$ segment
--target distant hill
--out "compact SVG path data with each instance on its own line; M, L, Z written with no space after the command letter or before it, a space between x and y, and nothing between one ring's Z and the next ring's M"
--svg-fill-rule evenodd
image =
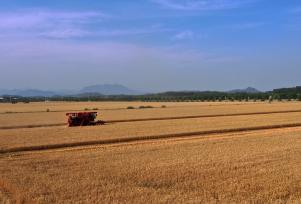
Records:
M22 90L18 89L8 90L1 89L0 91L0 95L10 95L26 97L34 97L38 96L49 97L57 95L55 92L50 91L46 91L34 89L30 89Z
M77 96L81 97L88 96L114 95L133 95L144 94L141 92L139 92L128 88L122 85L114 84L104 84L102 85L97 85L89 86L85 87L79 91L73 90L48 91L35 89L14 89L10 90L6 89L0 89L0 96L5 95L19 96L26 97L41 97L64 96Z
M229 91L227 92L232 93L260 93L262 92L254 88L250 87L249 87L245 89L237 89Z
M297 87L286 88L274 89L273 92L276 93L301 93L301 86L295 86Z
M130 89L122 85L116 84L105 84L101 85L95 85L86 87L81 90L80 93L98 93L104 95L134 95L141 94L140 92L133 90Z

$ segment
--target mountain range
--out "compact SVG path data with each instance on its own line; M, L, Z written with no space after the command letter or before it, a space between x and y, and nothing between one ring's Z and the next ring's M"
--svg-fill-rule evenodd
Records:
M56 95L58 94L56 93L51 91L47 91L35 89L23 89L25 90L17 89L10 90L4 89L0 89L0 96L2 95L6 95L19 96L26 97L39 96L50 97Z
M133 95L142 94L142 92L140 92L130 89L129 88L122 85L116 84L105 84L101 85L96 85L84 87L81 91L80 89L80 93L98 93L104 95Z
M77 91L75 90L53 91L48 91L36 89L16 89L10 90L4 89L0 89L0 96L7 95L19 96L26 97L33 97L40 96L44 97L59 96L85 96L89 95L93 96L98 95L136 95L145 94L145 92L144 92L133 90L125 86L118 84L100 84L98 85L88 86L81 89ZM260 93L260 91L254 88L250 87L249 87L245 89L237 89L229 91L227 92L230 93Z
M48 91L36 89L14 89L10 90L6 89L0 89L0 96L3 95L10 95L26 97L30 97L41 96L45 97L58 96L63 96L70 95L74 96L79 95L79 96L91 94L92 95L134 95L143 94L143 92L136 91L129 88L125 86L117 84L103 84L101 85L97 85L89 86L85 87L80 90L74 90L52 91Z

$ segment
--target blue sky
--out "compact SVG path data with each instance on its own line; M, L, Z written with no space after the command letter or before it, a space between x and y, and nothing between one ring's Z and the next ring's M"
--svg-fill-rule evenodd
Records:
M12 0L0 2L0 89L24 88L36 88L53 90L62 89L77 89L92 84L115 83L126 85L133 89L151 91L182 90L225 90L250 86L265 90L281 87L301 85L301 2L296 0L160 0L97 0L42 0Z

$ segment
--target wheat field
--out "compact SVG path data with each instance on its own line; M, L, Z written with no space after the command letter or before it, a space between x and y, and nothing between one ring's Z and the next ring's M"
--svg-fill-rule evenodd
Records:
M115 102L109 103L103 102L95 103L69 103L71 104L61 102L59 103L42 103L22 104L18 105L12 104L0 104L0 127L41 124L51 124L64 123L67 121L64 113L72 111L83 111L87 108L93 111L92 108L97 108L99 113L99 119L108 120L146 119L150 118L167 117L177 117L210 115L225 114L254 113L259 112L288 111L301 111L301 103L292 102L290 103L275 103L271 104L258 102L256 103L227 103L223 102L209 103L189 102L176 103L172 102L158 103L126 102L119 104ZM150 109L139 109L139 106L150 106L148 105L155 107ZM125 109L130 106L131 106L137 109L132 110ZM164 104L167 108L161 108ZM50 112L45 112L49 108ZM19 113L12 114L17 111Z
M109 120L148 119L154 118L245 113L254 113L254 115L220 116L195 118L154 120L110 123L104 126L68 128L64 126L30 128L0 129L0 150L18 148L46 146L45 150L20 151L0 153L0 203L197 203L301 203L301 112L285 112L301 109L301 103L294 102L272 103L198 103L144 103L140 102L60 103L51 102L52 109L59 112L41 112L44 108L45 103L20 104L0 104L0 127L18 125L24 121L23 125L64 123L65 119L64 111L73 110L83 110L85 106L98 107L102 115L101 119ZM112 143L81 145L90 141L104 141L114 139L121 142ZM156 107L151 109L141 109L127 110L127 106L150 105ZM257 112L285 111L281 113L257 114ZM203 131L215 131L219 133L197 135ZM48 145L59 144L58 148L47 148ZM131 141L122 142L122 138L135 138ZM166 134L171 134L169 138L159 137ZM248 130L249 127L259 127L255 130ZM292 127L280 127L291 123ZM145 136L145 140L134 139ZM247 128L242 131L236 131L240 128ZM180 133L184 135L172 137ZM224 130L234 130L230 133ZM167 108L160 108L165 104ZM151 140L146 138L154 136ZM78 145L67 146L74 143Z

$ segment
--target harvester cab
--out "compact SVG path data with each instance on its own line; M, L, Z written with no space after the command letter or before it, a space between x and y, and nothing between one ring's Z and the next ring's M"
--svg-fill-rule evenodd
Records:
M66 115L68 118L68 125L69 127L80 126L89 126L100 125L104 125L105 123L105 122L100 120L96 121L95 120L97 116L98 113L96 112L79 112L75 113L66 113Z

